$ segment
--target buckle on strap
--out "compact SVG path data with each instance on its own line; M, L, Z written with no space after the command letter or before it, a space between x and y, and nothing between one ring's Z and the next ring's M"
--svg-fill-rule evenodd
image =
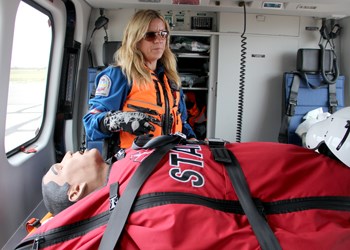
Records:
M297 104L297 102L295 101L290 101L287 108L286 113L287 116L294 116L295 112L295 108Z
M208 139L208 145L211 147L209 148L216 147L224 147L226 143L226 141L220 138L210 138L212 139Z
M338 104L338 99L337 101L336 94L334 93L329 93L329 111L332 115L335 111L336 112Z
M39 219L35 218L33 218L29 219L26 223L25 228L26 226L26 230L29 234L34 228L37 228L41 226L41 223Z
M229 149L225 148L226 141L225 141L222 139L217 139L213 138L215 139L210 139L208 140L208 144L213 155L215 161L222 163L231 163L232 161L232 160L228 152L228 150Z
M295 113L295 108L297 105L297 100L298 92L295 92L291 91L290 93L288 105L286 112L287 115L289 116L293 116Z
M330 95L329 106L329 113L333 114L333 113L337 111L338 101L335 99L331 98L331 97Z

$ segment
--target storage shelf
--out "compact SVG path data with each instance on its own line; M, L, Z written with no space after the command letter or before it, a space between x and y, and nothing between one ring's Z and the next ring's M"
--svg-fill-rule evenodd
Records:
M211 37L209 34L191 32L191 33L171 35L172 51L176 56L177 58L178 73L180 74L182 83L183 83L182 88L186 97L185 99L187 107L191 107L191 113L188 112L188 121L199 139L203 139L207 137L207 121L199 123L196 122L197 116L201 114L207 118L207 114L209 86L209 74L210 58L211 47L210 49Z
M183 90L202 90L207 91L208 89L209 88L201 87L182 87Z
M187 58L209 58L209 55L205 55L197 53L179 53L173 52L178 56L176 57Z

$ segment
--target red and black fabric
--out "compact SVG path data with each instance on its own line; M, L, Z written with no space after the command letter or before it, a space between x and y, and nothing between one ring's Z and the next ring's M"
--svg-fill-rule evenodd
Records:
M207 145L188 144L176 146L163 158L141 188L116 249L261 249L258 241L240 203L232 184L224 163L217 162ZM350 243L350 169L342 163L307 149L295 145L266 142L229 143L225 146L233 154L239 163L248 185L251 196L259 212L265 219L279 243L282 249L349 249ZM112 191L110 196L110 185L117 183L111 190L118 188L118 199L122 197L128 183L141 162L152 153L153 149L127 150L126 158L113 164L107 185L68 208L40 227L25 239L18 249L26 249L26 243L39 249L98 249L110 215L110 205L116 201Z

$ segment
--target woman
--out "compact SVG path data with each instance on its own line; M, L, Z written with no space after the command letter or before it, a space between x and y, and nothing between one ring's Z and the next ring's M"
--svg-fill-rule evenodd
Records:
M111 137L113 133L119 132L119 148L127 148L131 146L133 141L136 136L149 133L155 136L180 132L184 133L189 139L196 137L190 125L186 123L187 117L186 108L181 88L181 82L176 67L176 59L169 47L169 26L164 17L154 10L139 10L131 19L125 30L122 45L115 54L115 64L110 66L101 72L96 79L97 85L95 97L89 101L90 106L89 112L83 118L85 129L88 137L93 140Z

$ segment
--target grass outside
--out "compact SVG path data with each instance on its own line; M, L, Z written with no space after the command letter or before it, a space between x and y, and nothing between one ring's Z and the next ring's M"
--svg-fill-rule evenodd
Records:
M13 68L11 69L10 78L10 82L23 82L21 83L28 82L41 82L46 81L47 73L47 68Z

